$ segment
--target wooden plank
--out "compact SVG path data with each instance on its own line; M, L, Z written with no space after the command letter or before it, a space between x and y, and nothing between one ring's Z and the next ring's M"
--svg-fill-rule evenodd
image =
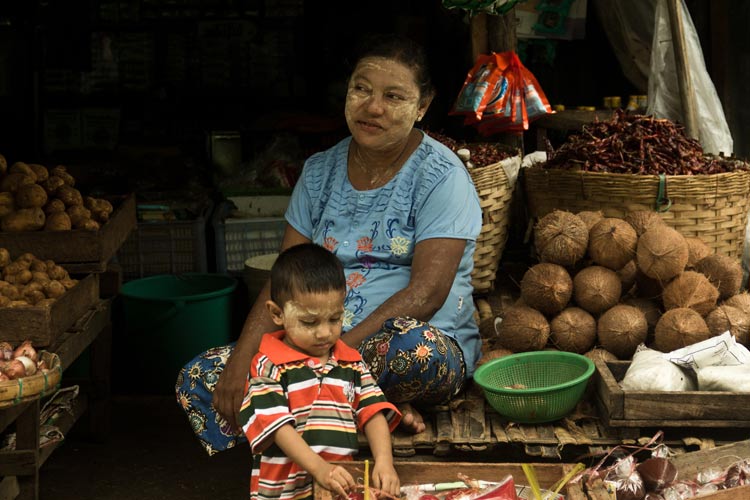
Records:
M66 231L35 231L10 233L6 232L0 232L0 247L6 248L14 258L22 253L31 252L42 260L51 259L68 270L66 264L75 263L105 263L111 259L130 233L136 226L135 196L131 194L119 198L112 203L117 206L109 221L101 227L99 231L74 230Z
M12 343L19 343L24 340L31 340L35 347L46 347L53 343L56 338L65 331L99 299L98 277L94 275L88 275L67 291L48 307L0 308L0 338Z
M492 411L488 411L488 418L490 423L491 431L491 435L496 439L498 443L506 443L510 441L510 439L506 432L505 433L504 423L500 417L496 412Z
M678 470L681 478L693 478L708 466L720 468L726 468L744 458L750 458L750 440L745 440L715 448L686 453L673 457L672 462Z
M80 355L84 350L110 322L110 311L111 301L105 300L100 300L92 310L85 323L80 330L70 330L64 333L50 349L59 356L63 370L67 369Z
M471 43L471 48L472 64L477 61L478 55L489 53L489 47L487 27L487 14L483 13L477 13L479 14L472 15L470 19Z
M394 466L403 485L427 483L440 483L459 480L459 473L464 474L474 479L489 481L500 481L508 475L512 475L516 484L521 485L527 484L521 463L483 463L447 462L395 461ZM538 463L533 465L540 487L546 489L551 487L571 470L571 464L556 464ZM578 484L568 484L560 491L569 500L584 500L587 498ZM363 477L364 462L340 462L354 477L361 485ZM314 500L332 500L331 492L314 486Z
M691 71L683 25L684 14L682 0L667 0L670 26L678 86L682 107L682 116L688 137L699 139L699 132L694 89L691 77Z

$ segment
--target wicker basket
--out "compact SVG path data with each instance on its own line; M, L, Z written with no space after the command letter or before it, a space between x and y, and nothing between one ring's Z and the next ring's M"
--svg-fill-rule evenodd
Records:
M575 213L584 210L600 210L608 217L624 217L629 210L658 210L666 223L688 237L698 237L717 253L737 258L742 256L747 217L750 204L750 171L740 170L725 173L689 176L685 175L671 176L602 173L549 169L534 167L524 170L526 199L530 217L535 218L541 217L555 209L566 210ZM656 204L661 194L663 203Z
M18 379L0 382L0 409L17 405L52 393L57 389L61 379L62 371L61 363L58 355L47 351L40 351L39 354L44 361L48 369L43 371L39 371L33 375L24 377Z
M508 230L510 215L510 208L513 192L513 188L504 169L505 162L520 161L519 157L512 157L497 163L480 167L473 167L468 169L479 197L482 211L482 227L476 242L476 246L474 254L474 268L471 276L475 295L493 291L497 268L508 237Z

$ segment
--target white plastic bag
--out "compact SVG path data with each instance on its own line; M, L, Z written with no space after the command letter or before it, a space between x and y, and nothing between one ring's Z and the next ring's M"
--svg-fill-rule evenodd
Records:
M695 96L695 106L698 124L699 141L706 153L731 155L733 151L733 142L718 95L707 71L699 39L684 1L681 0L682 20L690 78ZM654 36L651 47L650 71L648 85L649 100L647 113L660 118L667 118L675 122L685 123L680 95L673 47L668 8L665 0L658 0L656 8Z
M744 364L743 365L727 366L710 366L703 368L697 370L698 389L704 391L750 392L750 365Z
M630 366L620 384L623 390L644 391L688 391L695 390L696 386L691 376L685 370L664 358L661 352L648 348L641 343L636 350Z

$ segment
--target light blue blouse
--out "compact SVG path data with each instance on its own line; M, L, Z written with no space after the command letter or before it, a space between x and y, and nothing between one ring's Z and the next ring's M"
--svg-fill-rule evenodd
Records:
M285 216L288 223L302 235L334 252L344 265L347 281L347 293L345 303L344 331L348 331L396 292L408 285L415 244L426 239L439 238L466 239L465 249L450 292L443 306L428 322L456 340L462 349L470 376L480 355L481 342L473 313L471 275L476 239L481 229L482 217L478 197L468 172L454 153L443 144L424 134L421 143L394 178L382 187L364 191L356 190L349 181L347 173L347 158L351 138L346 138L328 150L315 154L306 161L300 179L295 187Z

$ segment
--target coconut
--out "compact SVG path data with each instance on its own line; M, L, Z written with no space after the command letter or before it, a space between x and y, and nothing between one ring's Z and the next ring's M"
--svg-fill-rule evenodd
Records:
M647 343L652 339L655 329L655 327L662 314L662 312L659 304L656 300L639 297L630 297L623 301L623 303L633 306L642 311L646 319L648 327L648 332Z
M660 297L663 291L663 285L661 281L649 277L637 268L635 279L636 283L636 295L639 297L651 299L655 299Z
M485 352L479 360L476 365L477 367L489 361L503 357L513 354L513 352L507 349L503 348L497 348Z
M654 348L663 352L669 352L707 339L711 337L709 329L706 323L699 313L692 309L688 308L676 308L665 312L657 324L655 330Z
M560 265L549 263L541 263L533 266L526 271L520 283L521 298L529 306L547 314L553 315L559 313L568 303L573 293L573 282L567 270Z
M637 264L640 270L649 277L665 282L683 271L687 265L688 255L688 248L684 237L674 229L665 225L647 231L640 236L637 247Z
M573 287L575 300L578 305L590 313L597 315L613 307L620 299L622 288L621 282L616 272L603 266L591 266L580 271L573 280Z
M737 341L746 346L750 345L750 317L740 309L729 305L724 304L717 307L706 316L705 321L712 336L716 336L728 331L735 337Z
M603 211L579 211L576 215L583 220L587 227L589 231L599 221L604 218Z
M706 276L712 284L716 286L719 291L719 295L721 299L726 299L738 293L741 285L743 273L740 261L722 254L712 254L705 257L696 263L695 269Z
M636 282L637 265L635 260L630 260L627 264L617 271L617 274L621 282L622 294L626 294L631 291Z
M570 212L559 210L555 210L540 219L535 226L534 233L535 247L541 261L567 266L572 266L586 254L589 230L584 221L574 214Z
M553 345L560 350L582 354L592 348L596 340L596 321L593 316L581 308L575 307L571 307L565 309L550 322L550 339Z
M666 225L660 215L656 212L644 210L630 211L625 215L624 220L632 226L635 230L637 235L640 236L650 229Z
M662 295L662 299L665 309L684 308L689 308L694 310L702 316L706 316L711 311L715 308L719 295L717 288L702 274L694 271L685 271L675 278L668 284L665 287Z
M540 350L544 348L549 338L550 330L549 323L542 313L533 308L511 306L504 312L503 319L497 328L498 342L501 346L515 352L522 352Z
M602 314L597 323L597 334L599 345L616 356L620 359L630 359L634 353L639 344L644 343L647 337L648 327L645 315L638 308L623 304L618 304Z
M739 308L746 314L750 316L750 293L746 292L742 292L725 300L724 304Z
M627 223L621 219L615 218L604 218L593 226L589 234L589 242L588 251L590 256L595 263L609 268L616 271L626 265L636 255L637 241L638 237L634 229Z
M693 268L698 262L712 253L712 251L708 245L702 240L696 237L686 237L685 239L688 245L689 256L687 266L689 268Z

